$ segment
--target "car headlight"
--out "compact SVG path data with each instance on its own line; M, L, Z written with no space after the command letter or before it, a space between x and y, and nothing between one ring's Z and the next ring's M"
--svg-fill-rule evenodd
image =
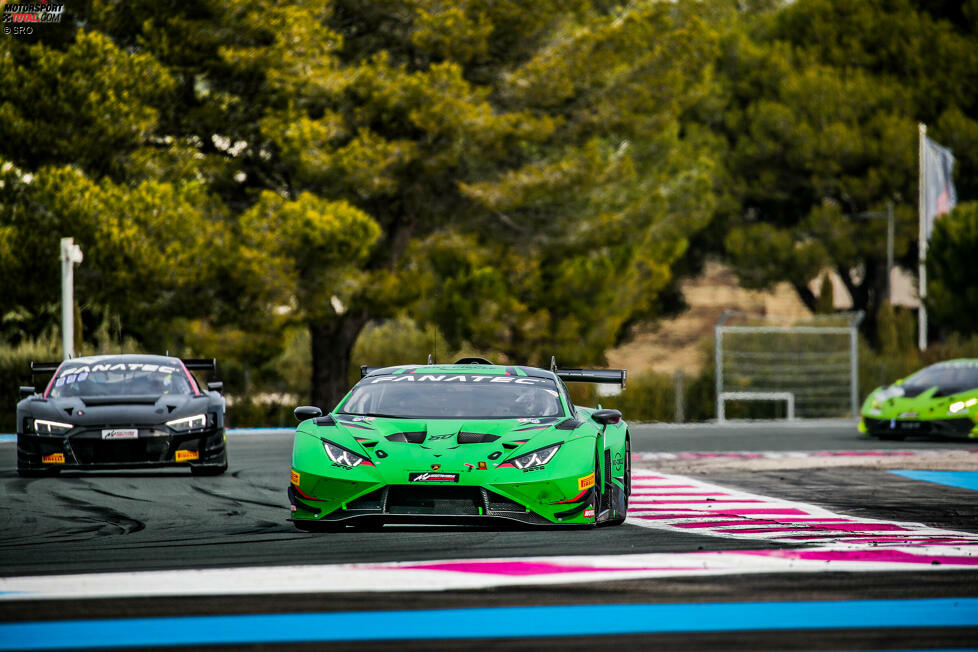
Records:
M207 416L204 414L199 414L165 422L167 426L176 431L184 432L205 427L207 423Z
M63 434L75 427L72 424L40 419L34 419L34 426L35 432L43 434Z
M973 406L978 402L978 398L972 398L965 401L958 401L951 404L948 409L948 413L954 414L958 413L964 410Z
M504 466L511 465L522 470L533 467L542 466L550 462L562 444L556 444L541 448L508 460L499 466Z
M324 448L329 458L335 463L343 466L352 467L358 466L362 463L369 466L373 466L369 459L326 440L322 440Z

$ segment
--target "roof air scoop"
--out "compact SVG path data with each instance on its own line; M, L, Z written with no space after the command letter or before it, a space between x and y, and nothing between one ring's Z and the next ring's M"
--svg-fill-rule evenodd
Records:
M480 365L492 365L493 363L487 359L480 357L464 357L457 360L454 364L463 365L467 364Z

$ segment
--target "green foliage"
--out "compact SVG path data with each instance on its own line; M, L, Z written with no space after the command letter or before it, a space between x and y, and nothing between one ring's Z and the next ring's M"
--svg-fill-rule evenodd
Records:
M437 362L454 362L453 350L434 326L419 327L414 321L406 317L399 317L394 319L369 324L361 333L353 350L351 366L348 381L350 385L360 380L360 365L377 366L408 364L425 364L430 353Z
M978 202L961 203L949 214L942 217L935 222L927 253L927 271L928 281L926 302L928 310L928 316L939 329L967 335L978 333L978 321L974 318L978 307L978 286L975 282L972 265L978 245Z
M834 292L831 278L827 272L821 276L818 298L816 306L816 312L820 314L830 314L835 311L834 304Z

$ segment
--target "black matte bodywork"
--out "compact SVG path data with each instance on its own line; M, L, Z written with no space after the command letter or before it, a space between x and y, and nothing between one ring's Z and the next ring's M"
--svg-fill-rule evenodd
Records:
M54 473L63 470L84 470L169 467L189 468L193 473L207 475L224 473L228 464L225 435L225 398L221 393L204 387L188 372L188 368L216 370L215 361L185 361L167 356L126 354L77 358L65 361L59 365L65 369L126 364L169 366L178 370L191 386L191 394L147 393L105 396L96 395L52 396L52 387L59 371L54 371L46 388L26 397L17 404L17 470L21 475L32 476ZM188 427L175 427L167 424L196 415L205 415L203 424ZM41 432L36 420L48 421L71 426L58 432ZM34 364L31 371L51 376L50 366Z

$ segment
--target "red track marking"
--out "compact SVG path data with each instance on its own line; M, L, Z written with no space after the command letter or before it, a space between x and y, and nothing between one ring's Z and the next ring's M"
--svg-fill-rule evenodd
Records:
M970 557L918 555L898 550L886 549L846 550L841 551L825 550L792 550L738 551L738 554L745 554L761 556L796 559L834 561L857 561L913 563L918 564L951 563L961 565L978 566L978 558Z
M654 504L660 504L664 505L673 504L703 504L705 505L723 503L734 503L738 504L747 503L762 503L765 501L753 499L701 499L699 500L663 500L641 501L635 501L635 504L641 505ZM630 500L630 504L633 502Z
M731 494L721 492L679 492L657 493L641 493L633 492L631 496L652 497L685 496L727 496Z
M730 521L715 521L680 523L675 524L675 527L690 528L716 527L741 525L750 526L779 525L785 523L795 522L806 523L830 523L834 522L845 523L851 523L851 521L846 519L838 519L828 518L824 519L810 518L780 518L776 520L764 519L745 519ZM801 528L797 527L788 529L797 530ZM739 530L743 532L748 530Z

